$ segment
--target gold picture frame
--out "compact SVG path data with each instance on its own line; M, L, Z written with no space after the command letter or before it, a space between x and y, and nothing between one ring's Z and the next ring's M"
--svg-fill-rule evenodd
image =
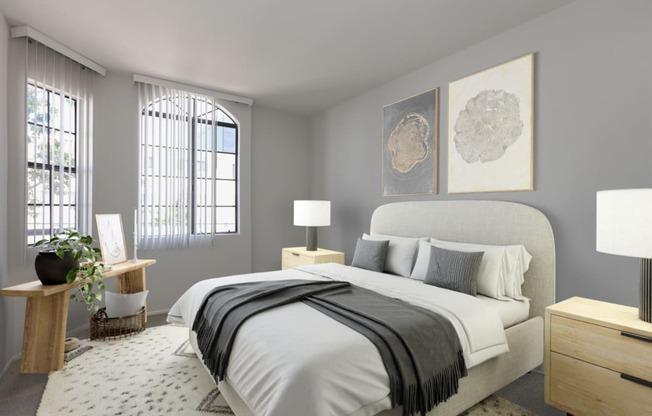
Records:
M96 214L96 221L102 258L104 264L114 264L123 262L127 260L126 246L121 218L121 214Z
M448 193L494 192L509 191L533 191L534 79L534 53L530 53L449 83L448 128Z

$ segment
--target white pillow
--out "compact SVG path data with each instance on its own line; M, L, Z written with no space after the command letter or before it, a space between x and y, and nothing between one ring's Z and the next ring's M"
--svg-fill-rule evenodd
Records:
M431 244L427 241L419 241L417 255L415 263L412 272L410 276L413 279L420 280L424 281L427 274L429 263L430 254L430 250Z
M484 251L488 259L492 259L492 264L484 268L485 273L478 277L484 285L481 293L479 288L478 292L497 299L511 298L517 300L523 300L528 299L522 295L521 285L524 281L524 274L528 269L532 257L522 245L500 246L450 242L439 240L432 238L432 242L439 242L438 247L456 249L460 251ZM411 277L416 279L423 280L427 272L430 253L429 249L430 243L420 243L416 261ZM496 259L494 255L502 251L495 248L504 249L503 258L499 260L499 278L503 283L495 282L495 277L487 274L489 270L496 271ZM464 250L462 246L468 246Z
M529 268L532 257L522 245L512 245L506 247L508 251L509 255L508 259L509 263L509 271L505 285L505 292L508 297L517 300L527 300L527 297L523 296L521 287L524 282L524 274Z
M417 252L419 240L427 241L427 238L414 238L391 236L379 234L369 235L365 233L362 238L365 240L374 240L376 241L389 240L389 244L384 269L387 272L396 274L405 277L410 277Z
M105 295L106 313L109 318L118 317L123 317L135 315L138 312L144 307L146 298L148 293L148 290L143 291L131 294L123 294L106 291Z

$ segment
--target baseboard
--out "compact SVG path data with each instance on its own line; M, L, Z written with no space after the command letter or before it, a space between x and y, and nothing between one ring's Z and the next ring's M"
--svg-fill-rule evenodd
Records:
M21 358L21 354L15 354L14 356L10 357L10 358L0 373L0 379L2 379L6 372L13 363Z
M67 337L88 338L90 324L88 323L80 326L74 329L67 331L66 336Z
M169 308L167 309L158 310L152 311L148 311L148 316L158 315L165 314L167 315L170 309Z

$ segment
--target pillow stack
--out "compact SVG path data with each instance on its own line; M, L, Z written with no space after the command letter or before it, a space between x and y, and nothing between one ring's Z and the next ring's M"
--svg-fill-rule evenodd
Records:
M510 245L506 246L451 242L431 238L429 243L424 242L420 243L416 262L411 275L413 279L425 280L430 262L430 247L434 246L443 249L469 253L476 252L484 252L479 269L477 280L477 293L501 300L523 300L528 299L523 296L521 287L524 281L523 275L528 269L532 257L522 245Z
M389 273L424 281L426 283L472 295L479 294L501 300L526 300L522 293L522 285L524 281L524 273L528 270L532 257L522 245L488 245L445 241L432 238L412 238L375 234L364 234L356 245L352 266L374 271Z
M373 241L388 241L387 256L383 270L388 273L391 273L408 278L411 274L417 253L419 241L427 241L427 237L421 238L412 238L392 236L377 234L371 235L363 234L362 240Z

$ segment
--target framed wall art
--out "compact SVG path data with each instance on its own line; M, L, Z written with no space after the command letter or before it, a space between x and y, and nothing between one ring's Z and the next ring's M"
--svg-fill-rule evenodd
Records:
M448 193L515 191L533 190L533 76L534 54L529 54L455 81L449 84L448 135Z
M425 194L437 194L437 157L438 135L438 104L439 88L431 90L383 107L382 172L382 180L383 196Z
M96 214L96 221L102 258L104 264L114 264L123 262L127 260L126 247L121 218L121 214Z

